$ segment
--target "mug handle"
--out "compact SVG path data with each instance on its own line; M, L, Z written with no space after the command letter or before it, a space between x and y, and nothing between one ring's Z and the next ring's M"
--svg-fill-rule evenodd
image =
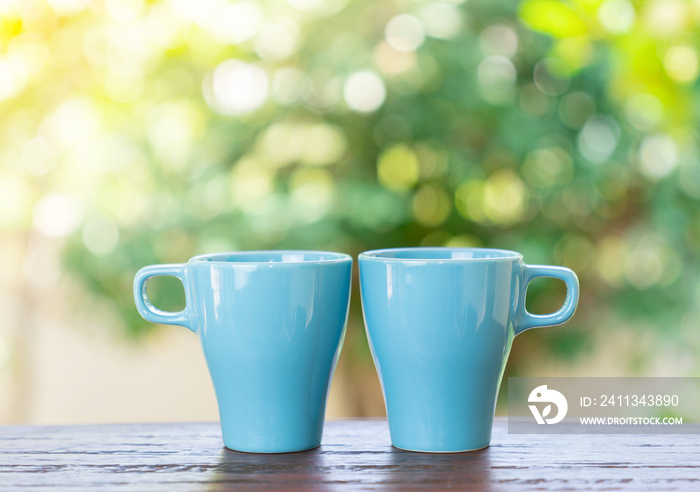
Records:
M575 312L578 303L579 293L579 283L576 274L568 268L555 266L529 265L525 265L523 270L521 305L521 315L518 322L515 327L514 335L517 335L531 328L552 326L561 324L569 320ZM554 313L545 315L536 315L528 312L525 305L527 288L532 279L544 277L559 279L565 282L567 289L567 293L566 298L562 307Z
M196 333L192 325L190 317L190 302L186 279L186 264L165 264L163 265L153 265L142 268L137 273L134 280L134 297L137 309L140 315L148 321L155 323L175 325L183 326ZM185 290L186 298L186 306L182 311L176 312L169 312L163 311L155 307L148 298L147 291L147 283L149 279L157 276L172 276L178 278L181 282Z

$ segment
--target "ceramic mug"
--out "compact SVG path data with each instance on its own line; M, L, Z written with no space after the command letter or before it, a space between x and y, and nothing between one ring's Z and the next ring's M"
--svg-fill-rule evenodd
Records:
M571 318L576 308L579 294L578 279L572 270L562 267L524 265L521 253L502 250L467 248L407 248L369 251L359 255L362 304L368 338L384 395L392 443L396 447L411 451L434 452L460 452L480 449L489 445L497 395L513 339L517 335L530 328L557 325ZM533 315L525 309L525 295L529 282L536 277L551 277L563 280L567 288L567 298L560 310L548 315Z
M185 264L147 266L138 272L134 281L134 296L139 313L150 322L185 326L199 336L216 394L225 446L234 450L259 453L277 453L307 450L320 446L328 391L345 333L350 293L352 257L338 253L310 251L262 251L212 254L194 257ZM148 302L146 287L149 278L163 275L176 276L184 286L186 301L184 310L173 313L161 311Z

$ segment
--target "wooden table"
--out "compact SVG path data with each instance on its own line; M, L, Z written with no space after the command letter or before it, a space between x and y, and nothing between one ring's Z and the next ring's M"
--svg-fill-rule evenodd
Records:
M213 491L251 489L320 491L347 490L443 490L448 489L490 491L505 490L700 490L700 435L509 435L504 421L496 422L491 447L480 451L462 454L436 455L400 451L390 446L386 420L328 421L322 447L312 451L282 455L259 455L234 452L223 448L218 424L154 424L132 425L0 427L0 490L22 490Z

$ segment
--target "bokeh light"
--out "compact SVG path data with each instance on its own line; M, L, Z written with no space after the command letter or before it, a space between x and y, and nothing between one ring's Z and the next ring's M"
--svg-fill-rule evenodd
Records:
M205 89L210 105L216 110L225 114L238 115L252 112L262 105L268 97L269 85L269 78L265 71L258 66L242 62L238 60L230 59L219 64L214 71L209 82L212 86L206 85Z
M411 188L417 183L419 176L419 163L418 158L413 150L404 144L397 144L384 152L379 158L377 165L377 173L380 183L390 190L401 191Z
M636 16L635 10L631 3L627 0L604 0L598 9L598 19L602 26L609 32L615 34L624 34L630 30L635 20Z
M535 66L533 79L537 88L545 94L555 96L565 93L569 87L570 83L570 68L561 60L557 58L548 58L541 61Z
M401 14L392 18L387 24L385 30L385 36L387 41L390 46L398 51L405 52L415 51L424 41L424 28L420 21L414 16L407 14Z
M581 307L569 326L556 332L531 331L528 349L515 348L508 370L521 375L538 366L580 368L598 363L596 347L605 346L607 333L632 327L667 349L696 361L700 340L689 332L697 318L700 235L700 179L698 6L685 0L571 0L431 0L415 2L324 0L148 0L5 0L0 3L0 242L5 274L0 282L0 298L29 304L28 293L100 321L90 325L139 340L153 328L136 315L129 286L136 270L147 263L186 261L190 255L228 249L333 249L350 253L391 246L473 246L521 250L526 261L565 265L577 271L582 285ZM361 369L369 360L355 293L343 365ZM0 332L8 353L0 381L17 372L19 339L21 321L11 318ZM614 371L642 372L655 353L635 358L622 349ZM362 380L355 389L360 415L381 390ZM533 303L562 293L559 285L532 285ZM48 304L40 305L35 319L52 319ZM164 298L182 293L166 289Z
M480 91L485 100L495 104L504 104L510 101L516 78L516 70L513 64L508 58L498 55L486 57L479 65L477 73L478 80L480 84Z
M105 256L113 252L118 245L119 237L119 230L117 225L111 220L105 217L96 217L87 221L83 227L82 235L86 248L92 253L97 256Z
M602 163L609 159L612 155L617 145L619 134L619 126L613 119L608 116L600 115L594 115L587 120L578 137L578 149L585 158L594 163Z
M213 12L211 12L210 19L207 24L209 29L217 39L230 44L240 44L254 37L259 31L263 24L263 12L258 3L246 0L241 0L233 3L222 2L220 8Z
M439 1L434 1L426 4L419 10L418 15L428 35L432 37L443 39L450 39L457 35L463 27L463 13L457 6L447 2Z
M428 184L421 187L414 196L413 205L413 210L416 220L422 224L431 227L436 226L444 222L451 212L451 197L447 192L436 186Z
M481 50L485 55L490 56L498 55L512 58L516 54L518 47L518 40L517 35L513 29L507 26L500 24L494 24L484 29L479 36L479 43Z
M82 212L80 206L74 198L68 195L60 194L53 194L42 198L35 206L33 212L33 222L38 231L49 237L62 237L70 234L77 229L80 223Z
M361 112L372 112L378 109L383 103L386 96L386 89L383 81L376 73L367 70L354 73L348 77L344 84L343 93L345 101L351 109Z
M639 165L642 172L649 177L656 179L665 177L675 169L678 163L678 149L673 139L666 135L651 135L644 138L640 146L639 155Z
M660 100L651 94L641 93L633 94L628 97L624 108L628 121L636 128L642 131L652 131L660 125L664 117L664 107Z
M694 82L698 76L698 56L696 51L693 47L681 45L670 48L666 53L663 60L664 66L668 75L674 80L683 84L688 84Z

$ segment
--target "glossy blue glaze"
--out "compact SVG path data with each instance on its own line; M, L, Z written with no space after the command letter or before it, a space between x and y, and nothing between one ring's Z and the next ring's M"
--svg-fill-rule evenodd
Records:
M218 401L224 443L228 448L244 452L276 453L306 450L320 446L327 394L345 333L350 292L352 258L344 254L306 251L271 251L227 253L194 257L187 264L147 266L138 272L134 282L134 294L138 310L145 319L157 323L183 325L199 335ZM180 279L185 287L186 309L177 313L166 313L152 306L146 295L146 280L157 275L171 275Z
M563 323L574 314L578 298L578 280L571 270L559 267L525 265L520 254L511 251L465 248L409 248L364 252L359 257L362 303L368 337L383 390L393 445L402 449L427 452L457 452L479 449L489 445L497 394L514 336L529 328ZM567 285L567 297L562 309L550 315L538 316L527 312L524 305L526 289L530 279L543 276L562 279Z

